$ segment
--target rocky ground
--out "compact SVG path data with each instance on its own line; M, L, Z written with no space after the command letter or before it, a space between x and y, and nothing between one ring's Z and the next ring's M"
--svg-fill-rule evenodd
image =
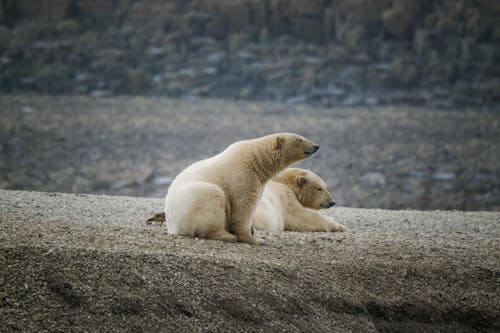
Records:
M267 245L259 247L167 235L161 227L145 225L146 217L162 208L162 200L137 198L26 192L1 190L0 199L0 332L84 332L88 331L153 332L241 331L248 332L497 332L500 328L499 306L500 246L500 216L498 212L441 212L395 211L337 208L327 211L326 215L351 228L348 233L257 233L267 241Z
M319 143L322 147L315 156L296 165L314 170L325 179L339 205L353 207L478 210L500 210L500 146L499 113L493 110L463 109L449 110L413 107L323 108L267 102L240 102L209 99L190 100L136 97L101 98L58 96L0 95L0 188L63 192L163 197L173 177L181 170L194 161L214 155L235 141L283 131L297 132Z

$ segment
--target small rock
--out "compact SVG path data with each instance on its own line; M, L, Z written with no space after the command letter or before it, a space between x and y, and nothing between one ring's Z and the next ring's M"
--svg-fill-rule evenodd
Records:
M394 60L391 66L391 72L397 84L410 84L416 80L418 72L414 62L411 58L402 57Z
M23 113L33 113L34 111L34 109L28 106L22 106L20 110Z
M172 178L163 176L164 177L156 177L150 182L157 186L167 186L171 184L172 184L173 180Z
M77 74L76 74L74 78L76 80L74 81L81 82L85 82L89 80L89 76L87 74L83 73L79 73Z
M381 186L385 185L386 181L385 177L382 173L378 172L369 172L360 177L360 181L367 185L371 187Z
M102 50L99 53L99 58L102 60L107 62L112 61L123 61L126 57L126 52L120 49L113 48L110 48Z
M206 61L209 63L217 64L223 61L225 57L225 54L222 52L214 52L216 53L212 53L206 56Z
M362 104L362 98L356 95L348 95L342 102L342 104L346 106L354 106Z
M410 170L409 175L412 177L420 178L423 177L425 173L421 171L417 170Z
M370 97L366 97L365 100L366 105L370 106L374 106L378 104L379 103L379 99L377 97L373 96L368 96Z
M203 69L203 73L207 75L213 75L217 74L217 69L214 67L207 67Z
M253 87L250 85L248 85L246 86L240 90L239 95L240 98L244 98L245 99L251 97L253 95L254 91Z
M301 104L305 103L306 99L306 97L302 95L300 95L298 96L290 97L286 99L286 104L291 105L297 104Z
M111 96L111 91L107 90L92 90L89 95L92 97L100 98L104 97L108 97Z
M12 33L10 29L7 27L3 25L0 25L0 49L2 49L7 46L12 37Z
M346 31L343 38L345 42L345 43L349 48L354 49L358 48L360 44L367 34L366 28L362 26L358 26Z
M124 91L128 93L137 94L146 90L149 86L149 79L148 75L141 70L136 68L128 68L125 72L124 78L122 83Z
M62 21L57 24L56 29L58 32L63 33L75 33L79 31L80 30L80 26L78 21L74 19L68 19Z
M391 8L384 11L382 16L383 20L384 26L387 32L400 39L404 39L410 31L417 18L420 13L420 0L400 0L398 1L394 1L394 6Z
M432 177L433 179L442 181L446 181L454 179L456 176L454 172L437 172L432 175Z

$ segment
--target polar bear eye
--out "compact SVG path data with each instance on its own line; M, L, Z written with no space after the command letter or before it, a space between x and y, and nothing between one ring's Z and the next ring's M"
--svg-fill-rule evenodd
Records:
M316 189L319 191L322 191L322 189L320 188Z

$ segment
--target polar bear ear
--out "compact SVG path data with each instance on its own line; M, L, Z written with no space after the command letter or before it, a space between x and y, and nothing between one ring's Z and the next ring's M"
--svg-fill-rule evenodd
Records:
M298 178L297 181L298 185L301 187L305 185L306 183L307 185L307 179L303 176L302 176Z
M285 141L284 137L278 136L277 135L275 145L275 149L277 150L281 149L281 148L283 145Z

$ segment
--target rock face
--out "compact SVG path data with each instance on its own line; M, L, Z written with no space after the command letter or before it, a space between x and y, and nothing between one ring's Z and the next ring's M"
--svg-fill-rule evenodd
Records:
M84 0L0 0L0 92L15 92L36 89L43 93L65 93L90 94L95 91L107 91L112 94L141 94L258 98L312 102L326 105L374 103L376 95L376 103L425 103L443 106L494 103L498 98L497 88L500 84L500 9L497 1L457 1L387 0L295 1L273 0L196 0L188 1L166 0L120 0L106 1ZM331 94L331 88L341 89L342 93Z

